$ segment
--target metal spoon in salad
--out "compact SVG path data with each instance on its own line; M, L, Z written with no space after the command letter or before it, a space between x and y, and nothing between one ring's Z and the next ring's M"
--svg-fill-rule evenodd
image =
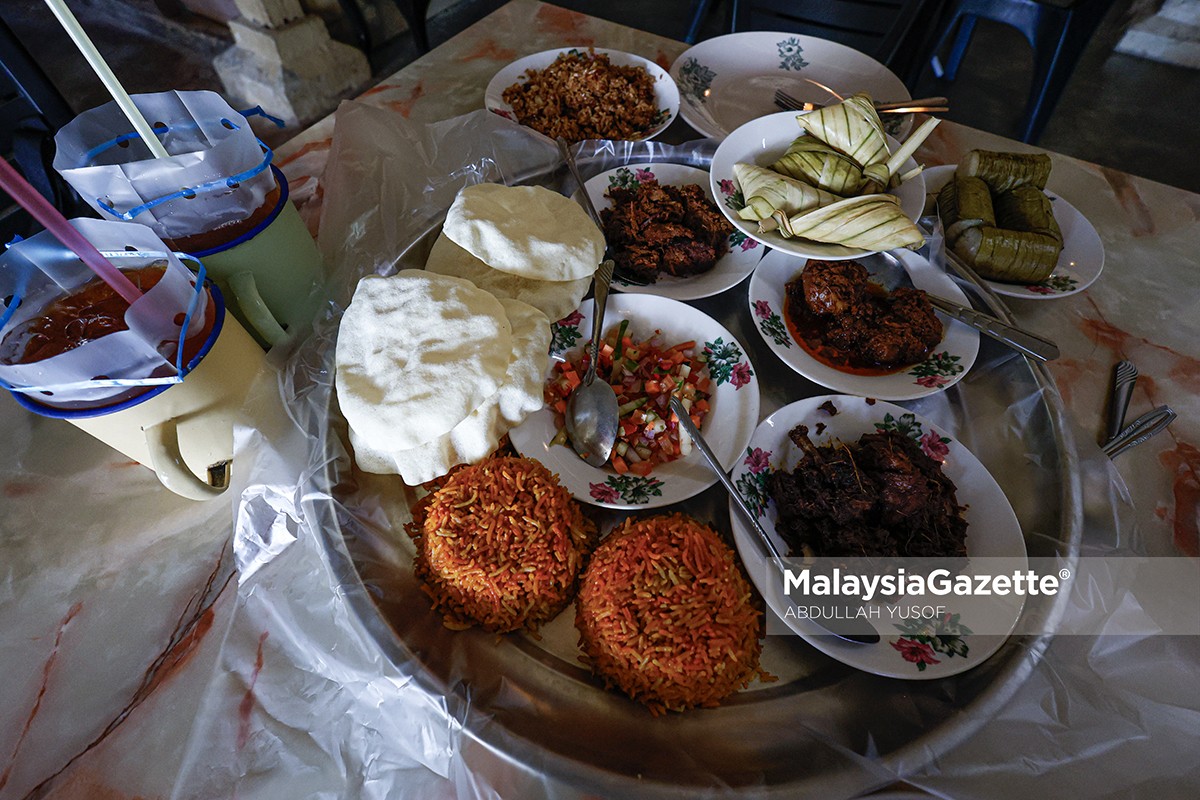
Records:
M609 459L616 441L619 424L619 408L616 395L606 380L596 381L596 375L605 309L613 270L613 262L607 259L595 274L592 336L588 346L589 362L587 370L580 383L568 397L565 412L565 428L573 448L590 466L602 467Z

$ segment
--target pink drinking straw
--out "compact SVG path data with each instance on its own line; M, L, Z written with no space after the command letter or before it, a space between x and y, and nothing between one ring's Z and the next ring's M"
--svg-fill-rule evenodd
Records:
M101 255L92 243L71 225L62 214L22 177L4 158L0 158L0 186L67 248L73 251L82 261L106 282L113 290L131 304L143 295L126 276Z

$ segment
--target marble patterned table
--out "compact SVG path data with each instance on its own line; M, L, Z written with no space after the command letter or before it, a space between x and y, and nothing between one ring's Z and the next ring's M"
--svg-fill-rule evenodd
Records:
M488 776L468 774L450 722L417 743L408 721L443 719L437 699L414 699L401 675L382 666L369 684L357 684L358 665L381 661L335 592L335 568L296 535L298 500L286 462L255 464L256 482L237 500L192 504L159 490L153 476L66 425L31 417L7 400L2 407L8 457L0 467L0 663L6 676L0 698L0 798L385 797L463 797L490 785ZM1141 371L1130 414L1168 403L1181 415L1167 432L1119 458L1111 467L1123 531L1151 555L1196 555L1200 491L1200 295L1200 196L1055 154L1051 188L1069 199L1099 230L1106 252L1105 272L1088 291L1053 301L1010 300L1019 322L1058 341L1065 355L1049 366L1086 450L1099 433L1111 367L1119 359L1131 359ZM1176 676L1163 666L1196 649L1194 642L1165 642L1128 654L1118 644L1089 650L1066 641L986 730L931 768L880 778L880 787L898 779L958 798L1056 792L1070 796L1189 796L1200 790L1193 749L1200 711L1195 660L1190 675ZM362 95L358 100L420 122L446 119L480 107L485 85L497 69L522 55L565 45L592 45L634 52L668 66L685 45L530 0L515 0ZM319 236L323 173L336 123L330 116L276 151L309 228ZM1097 685L1077 687L1069 696L1099 719L1111 710L1112 728L1080 738L1068 726L1056 737L1056 752L1024 752L1022 734L1073 679L1072 659L1086 660ZM1024 145L945 122L917 155L927 164L952 163L968 148L1027 149ZM233 553L235 532L270 530L271 535Z

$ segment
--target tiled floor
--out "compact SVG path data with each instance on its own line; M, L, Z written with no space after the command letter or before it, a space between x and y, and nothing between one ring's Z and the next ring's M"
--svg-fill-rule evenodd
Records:
M1196 138L1191 116L1200 105L1200 72L1113 53L1126 24L1132 0L1117 0L1083 57L1039 144L1045 148L1200 192L1200 161L1189 151ZM154 91L166 88L222 88L211 67L211 58L230 44L225 27L191 16L162 21L150 0L73 0L71 5L124 82L134 91ZM946 85L926 70L918 86L918 94L947 94L953 107L946 118L1004 135L1015 135L1027 91L1031 61L1027 44L1012 28L982 22L955 83ZM40 0L5 0L0 13L42 60L43 66L78 111L106 101L104 91ZM692 0L559 0L558 4L672 37L683 38L690 21ZM499 5L501 0L457 0L437 4L428 25L435 45ZM418 55L406 34L373 56L381 78ZM716 0L701 30L701 39L723 32L728 0Z

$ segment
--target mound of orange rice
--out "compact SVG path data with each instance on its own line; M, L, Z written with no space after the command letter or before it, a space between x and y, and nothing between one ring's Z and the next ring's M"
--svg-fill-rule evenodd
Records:
M491 632L505 633L521 629L533 630L562 611L573 597L584 560L595 538L595 527L550 471L534 460L516 457L491 458L453 472L438 489L422 501L409 531L417 544L416 572L448 628L464 629L476 624Z
M628 520L608 536L593 554L582 579L577 600L576 625L580 634L580 644L593 669L611 687L616 687L658 714L664 711L716 706L721 699L744 687L759 673L760 613L751 602L751 588L736 564L734 553L712 529L681 513Z

